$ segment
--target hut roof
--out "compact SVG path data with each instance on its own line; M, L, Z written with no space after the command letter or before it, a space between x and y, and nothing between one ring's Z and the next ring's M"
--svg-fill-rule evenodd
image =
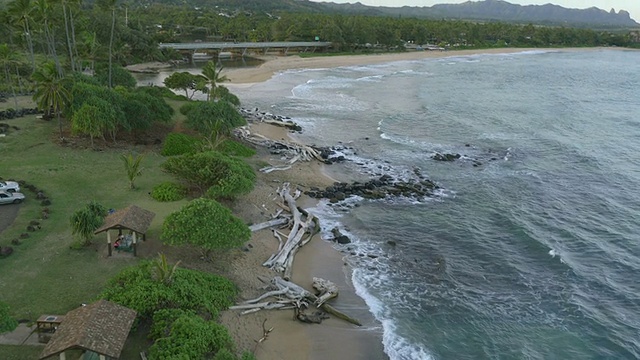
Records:
M41 360L73 348L79 348L97 353L111 358L118 359L136 315L134 310L106 300L100 300L92 304L75 309L67 313L62 322L40 355Z
M137 233L143 234L146 232L155 216L155 213L141 208L135 205L131 205L127 207L107 216L105 219L103 226L96 230L95 234L111 229L126 229L134 231Z

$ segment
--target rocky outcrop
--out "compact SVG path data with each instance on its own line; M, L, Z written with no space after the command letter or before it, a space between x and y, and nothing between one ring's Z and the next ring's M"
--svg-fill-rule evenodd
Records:
M324 198L329 199L331 203L336 203L352 196L358 196L367 199L381 199L389 197L403 197L420 198L432 196L434 191L440 187L434 182L428 179L406 180L400 180L388 175L383 175L378 178L363 182L355 181L351 183L337 182L324 189L312 188L304 193L307 195L316 199Z

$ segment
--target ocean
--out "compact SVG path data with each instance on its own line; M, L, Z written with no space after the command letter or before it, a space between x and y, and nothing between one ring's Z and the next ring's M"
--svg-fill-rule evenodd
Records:
M233 87L245 107L291 117L304 128L296 137L308 144L349 147L348 161L326 167L332 177L345 181L370 179L387 173L397 178L413 178L418 171L442 187L430 198L391 198L375 201L352 198L334 206L325 201L310 210L321 217L324 238L332 238L330 230L337 226L354 241L341 247L353 269L352 283L382 327L384 350L392 360L455 359L640 359L640 192L640 56L640 52L615 49L564 51L560 49L514 53L448 57L363 66L286 71L251 87ZM461 158L451 162L434 161L431 157L436 153L462 154Z
M352 198L336 206L323 201L313 211L321 217L325 237L331 237L330 229L338 225L354 242L342 247L353 270L353 284L383 328L384 349L392 360L423 359L640 359L640 147L640 52L614 49L575 51L528 51L520 53L464 56L396 62L380 65L287 71L266 82L235 90L245 106L291 117L305 129L295 136L304 142L324 146L343 145L352 148L346 163L328 166L331 176L342 180L365 179L387 173L399 178L411 177L418 169L442 188L430 199L394 198L374 201ZM463 157L451 162L434 161L431 156L436 153L459 153Z

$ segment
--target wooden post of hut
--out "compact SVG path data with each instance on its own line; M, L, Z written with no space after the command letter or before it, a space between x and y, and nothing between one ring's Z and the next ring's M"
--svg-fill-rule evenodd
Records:
M136 232L133 232L132 235L132 241L133 255L134 257L137 256L137 239Z
M106 231L107 235L108 254L108 256L112 256L112 252L111 239L110 232L108 231Z

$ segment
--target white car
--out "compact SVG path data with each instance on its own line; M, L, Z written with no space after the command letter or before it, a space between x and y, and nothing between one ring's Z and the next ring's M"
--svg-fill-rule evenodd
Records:
M0 191L14 192L18 192L20 191L20 187L18 183L13 181L0 181Z
M22 193L14 192L9 192L0 190L0 204L18 204L24 201L25 197Z

